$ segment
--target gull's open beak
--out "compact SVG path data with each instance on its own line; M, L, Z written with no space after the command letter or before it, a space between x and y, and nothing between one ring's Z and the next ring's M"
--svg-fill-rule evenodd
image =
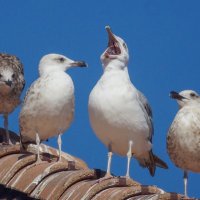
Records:
M71 63L71 66L83 67L87 67L88 66L86 62L84 61L75 61Z
M108 34L109 42L108 41L108 46L110 46L114 43L112 42L117 42L117 41L114 34L112 32L110 26L106 26L105 28Z
M105 52L105 55L108 57L115 55L117 55L121 54L121 49L120 49L118 41L116 37L112 32L110 27L108 26L105 27L105 28L108 34L108 46Z
M180 100L185 99L187 98L174 91L171 91L170 93L170 97L173 99Z

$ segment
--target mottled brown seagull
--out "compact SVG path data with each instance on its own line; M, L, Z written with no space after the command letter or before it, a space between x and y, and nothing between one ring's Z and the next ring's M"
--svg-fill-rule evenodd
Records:
M8 123L8 115L12 112L13 112L16 107L20 104L20 96L22 92L25 85L23 66L21 62L16 56L7 54L5 53L0 53L0 113L3 114L4 120L4 127L6 131L6 141L4 141L8 144L12 144L9 136Z
M27 93L24 102L20 115L20 131L22 147L26 149L27 144L33 143L37 144L37 160L39 163L40 159L39 150L40 142L46 140L51 137L58 135L59 156L59 160L61 160L61 135L64 131L68 129L73 119L74 113L74 86L73 82L71 78L65 71L72 67L78 66L81 67L85 67L86 63L82 61L74 61L62 55L56 54L49 54L42 57L39 64L39 71L40 77L32 84Z
M176 99L179 106L179 110L174 119L169 129L167 137L167 148L170 158L177 167L181 168L184 172L184 193L187 197L187 191L188 171L196 172L200 172L200 97L196 91L190 90L185 90L179 93L172 91L170 94L171 98Z

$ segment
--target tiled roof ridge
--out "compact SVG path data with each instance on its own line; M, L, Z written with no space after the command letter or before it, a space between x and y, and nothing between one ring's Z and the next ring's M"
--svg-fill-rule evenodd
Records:
M34 153L36 150L34 145L31 145L27 150L31 153L22 152L20 151L19 138L15 133L11 132L11 139L15 145L6 145L2 143L3 136L5 135L5 130L0 128L0 199L45 199L54 200L58 199L63 200L67 199L70 200L102 200L106 199L113 200L123 199L132 200L140 199L142 200L149 199L158 200L170 199L174 200L185 199L183 195L172 193L168 193L155 186L145 186L131 179L127 179L123 177L117 177L103 178L104 172L100 170L92 170L88 168L85 162L80 159L65 153L62 154L62 161L57 163L57 150L44 144L41 145L41 149L43 161L40 163L35 163L36 157Z

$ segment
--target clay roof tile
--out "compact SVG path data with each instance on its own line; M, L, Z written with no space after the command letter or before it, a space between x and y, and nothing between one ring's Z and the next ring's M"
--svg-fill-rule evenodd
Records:
M67 199L70 200L91 200L89 199L98 200L106 199L113 200L123 199L132 200L145 200L149 199L154 200L166 200L171 199L175 200L184 199L183 195L172 193L168 193L155 186L144 186L134 180L121 177L112 177L104 178L104 172L100 170L92 170L88 168L86 163L80 159L66 153L62 153L62 162L57 162L58 154L56 149L43 144L41 145L42 159L42 163L36 163L36 148L34 145L30 145L28 149L29 153L20 151L19 136L11 131L11 139L15 145L6 145L2 143L5 133L4 129L0 129L0 199L43 199L54 200L58 199L63 200Z

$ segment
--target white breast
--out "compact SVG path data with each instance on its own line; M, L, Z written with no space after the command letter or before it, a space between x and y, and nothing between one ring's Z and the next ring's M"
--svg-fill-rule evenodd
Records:
M137 95L136 90L127 77L122 74L112 74L111 76L107 75L103 75L92 91L89 98L89 113L90 117L91 125L98 138L108 147L108 146L112 147L112 151L121 155L126 155L128 148L129 141L132 140L134 144L133 147L133 152L135 155L139 155L143 154L151 149L151 145L148 141L149 133L149 128L146 121L145 117L137 100L136 95Z
M36 81L31 87L28 93L20 115L21 134L25 140L31 140L35 141L35 135L37 131L41 140L45 140L48 138L64 132L70 125L72 121L74 112L74 86L72 81L70 77L66 73L62 72L57 72L51 74L47 76L43 76Z

